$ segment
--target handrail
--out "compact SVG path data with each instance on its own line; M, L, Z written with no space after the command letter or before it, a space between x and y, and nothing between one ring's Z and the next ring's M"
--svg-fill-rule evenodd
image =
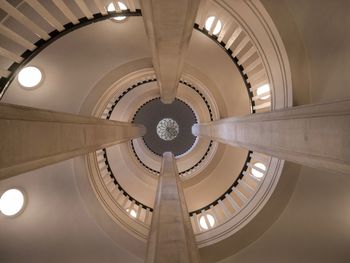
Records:
M11 73L6 77L1 77L0 82L0 100L2 99L5 93L9 86L13 81L20 70L24 67L35 57L39 54L46 48L54 42L69 33L81 28L97 22L106 20L114 17L121 16L142 16L141 9L136 9L135 11L131 11L129 10L122 10L119 12L113 11L109 11L107 15L102 15L101 13L97 13L93 14L93 18L89 19L85 17L78 19L79 23L78 24L68 23L64 25L64 30L62 31L54 30L47 34L51 37L47 40L41 39L34 43L36 48L32 50L28 49L19 56L24 59L19 63L15 62L6 70Z

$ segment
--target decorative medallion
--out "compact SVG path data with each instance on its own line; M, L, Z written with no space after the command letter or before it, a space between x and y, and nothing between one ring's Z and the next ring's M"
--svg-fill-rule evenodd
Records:
M174 140L177 136L179 132L179 127L176 121L170 118L164 118L158 123L157 128L157 133L159 137L163 140L168 141Z

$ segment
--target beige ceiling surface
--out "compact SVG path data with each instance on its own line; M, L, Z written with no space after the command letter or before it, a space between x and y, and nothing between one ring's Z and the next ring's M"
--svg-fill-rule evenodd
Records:
M1 192L10 187L22 187L28 197L28 203L23 213L12 219L0 217L0 262L8 263L29 262L113 262L143 262L138 258L115 244L109 237L96 223L93 218L88 212L80 198L73 174L73 165L71 160L46 167L2 181L0 187ZM116 230L125 242L131 242L129 235L115 225ZM144 253L140 250L139 254Z

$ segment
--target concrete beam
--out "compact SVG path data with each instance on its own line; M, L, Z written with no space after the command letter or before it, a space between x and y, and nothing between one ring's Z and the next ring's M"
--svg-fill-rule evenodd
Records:
M200 1L201 0L141 0L141 7L146 31L148 35L153 57L153 64L157 77L160 89L162 103L172 103L175 98L183 68L185 55L188 48Z
M28 171L84 154L138 137L142 136L145 132L145 127L127 123L114 121L105 120L97 118L57 112L1 103L0 108L0 180L9 177Z
M350 174L350 99L319 104L301 106L265 113L255 114L243 117L231 118L224 119L210 123L193 125L192 133L197 136L209 138L233 146L240 147L274 156L279 158L311 167L324 169L347 174Z
M162 166L157 191L148 243L146 259L145 263L161 263L165 262L170 263L200 263L198 249L196 245L192 227L190 220L181 182L178 173L175 159L172 153L166 151L163 155Z

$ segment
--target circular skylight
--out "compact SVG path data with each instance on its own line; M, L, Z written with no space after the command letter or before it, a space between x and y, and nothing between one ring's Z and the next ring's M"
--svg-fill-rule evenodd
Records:
M251 170L254 177L259 178L259 179L263 177L264 175L265 174L261 171L266 171L266 166L263 164L259 162L255 163ZM259 170L257 169L255 168L259 168Z
M107 11L112 12L116 11L114 3L109 3L107 7ZM128 9L126 5L124 3L120 2L118 2L119 9L122 10L126 10ZM125 17L127 16L118 16L111 19L118 21L121 21L127 18Z
M168 141L174 140L177 136L179 132L179 127L176 121L170 118L164 118L158 123L157 128L157 133L159 137L163 140Z
M202 229L207 230L208 230L209 227L212 228L214 226L215 222L215 221L214 217L210 214L206 214L206 215L200 217L199 222L200 225ZM207 221L206 219L207 217ZM209 226L208 225L209 222Z
M212 27L215 20L215 16L212 16L208 18L205 23L205 29L209 31L210 31ZM218 19L214 29L212 33L215 35L216 35L221 31L222 25L221 21L219 20Z
M264 100L265 100L269 98L270 96L270 88L269 84L267 84L260 86L257 90L257 95L259 95L259 96L263 94L266 94L264 95L259 99Z
M19 72L18 76L18 80L21 86L25 88L33 88L35 87L41 82L42 78L42 74L40 70L37 67L29 66L24 68Z
M19 190L14 188L15 189L10 189L3 193L0 199L0 209L1 213L7 216L13 216L19 213L22 209L24 205L24 197L23 193Z

